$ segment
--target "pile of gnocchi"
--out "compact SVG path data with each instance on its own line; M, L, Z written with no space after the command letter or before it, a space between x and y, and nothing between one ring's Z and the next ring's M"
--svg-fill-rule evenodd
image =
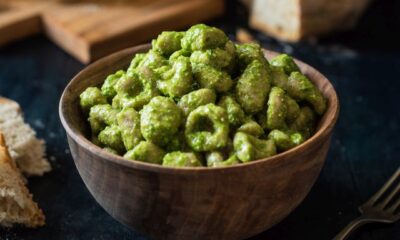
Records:
M172 167L216 167L233 165L265 158L287 150L300 144L313 134L317 120L326 110L327 102L323 95L301 71L292 58L285 53L267 61L259 45L254 43L236 44L229 40L222 30L202 24L193 26L185 32L163 31L152 43L152 48L146 53L137 53L126 70L120 70L108 76L100 87L90 87L80 94L80 106L90 125L92 142L108 151L122 156L127 159L140 161Z

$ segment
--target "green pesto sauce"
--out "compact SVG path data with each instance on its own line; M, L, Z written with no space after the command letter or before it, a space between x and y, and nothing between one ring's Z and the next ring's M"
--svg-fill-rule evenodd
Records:
M140 161L172 167L222 167L261 159L292 148L302 143L313 134L318 119L326 110L327 102L324 96L308 77L303 74L291 56L283 54L268 61L264 56L262 49L258 44L234 44L221 29L197 23L186 31L165 31L152 41L152 48L147 52L135 54L128 68L111 73L104 80L102 86L91 86L80 94L80 106L90 126L92 142L109 152L120 155L129 160Z
M192 152L185 152L175 151L170 153L169 153L164 156L162 163L163 166L176 167L195 167L202 166L202 164L200 160L196 154Z

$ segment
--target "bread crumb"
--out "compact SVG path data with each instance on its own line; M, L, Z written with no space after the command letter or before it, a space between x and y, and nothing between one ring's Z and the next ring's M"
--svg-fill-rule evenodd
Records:
M252 36L250 32L243 28L239 28L236 32L236 40L241 43L246 43L257 42L253 36Z

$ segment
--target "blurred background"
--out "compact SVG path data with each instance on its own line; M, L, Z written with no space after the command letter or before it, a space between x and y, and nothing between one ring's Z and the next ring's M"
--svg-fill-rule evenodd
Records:
M148 41L163 30L184 30L192 24L201 22L218 27L225 31L231 39L241 42L255 41L267 49L290 54L316 68L332 82L339 96L341 111L326 163L319 178L304 202L286 219L271 229L250 239L330 239L351 220L358 215L357 207L371 196L400 165L400 109L399 105L400 71L400 0L303 0L260 0L248 1L196 0L120 1L95 0L91 1L0 1L0 95L16 100L21 104L27 121L35 128L39 137L47 140L47 154L53 166L53 171L40 178L30 178L28 187L46 214L47 226L36 230L17 228L0 230L0 239L149 239L113 220L95 201L88 192L74 166L58 116L58 101L62 91L72 77L89 63L114 51ZM367 225L354 235L353 239L377 240L382 239L400 239L400 222L390 225Z

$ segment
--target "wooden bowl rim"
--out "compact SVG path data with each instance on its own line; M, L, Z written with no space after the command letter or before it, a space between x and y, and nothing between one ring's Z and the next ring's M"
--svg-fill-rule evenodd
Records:
M69 99L66 96L66 92L70 89L72 85L81 80L81 76L89 69L99 66L103 66L108 64L109 60L120 55L121 57L129 54L133 54L150 48L151 44L143 44L121 50L98 60L82 69L68 84L64 90L59 102L59 114L62 124L68 135L82 147L96 156L106 160L114 164L120 165L131 168L136 169L159 173L182 174L187 174L211 172L222 172L252 167L256 167L262 164L270 163L286 159L295 157L297 153L305 149L309 148L330 133L336 123L339 113L339 101L335 89L327 78L314 68L300 60L296 59L295 60L302 70L307 68L308 71L313 73L315 77L311 79L314 83L314 78L319 78L319 81L325 82L330 94L328 106L327 110L321 118L320 126L317 132L303 143L291 149L273 156L248 162L230 166L216 167L186 167L178 168L170 167L154 164L138 161L129 160L117 155L112 154L94 144L83 135L76 127L72 127L68 119L64 114ZM269 56L275 56L281 53L268 50L263 48L264 53ZM327 114L327 118L323 117Z

